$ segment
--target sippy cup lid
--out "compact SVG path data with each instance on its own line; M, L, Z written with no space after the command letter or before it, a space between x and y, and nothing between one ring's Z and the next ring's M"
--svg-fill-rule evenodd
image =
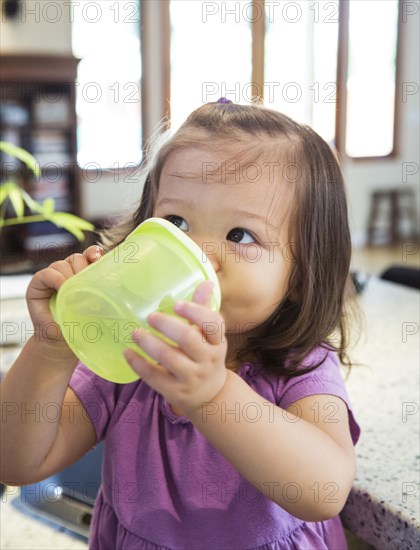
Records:
M170 233L195 256L206 278L214 283L213 292L213 297L219 310L221 303L221 290L217 275L210 261L206 255L198 245L181 230L172 223L162 218L153 217L146 220L142 223L128 235L127 240L141 230L147 225L153 227L154 224L162 227Z

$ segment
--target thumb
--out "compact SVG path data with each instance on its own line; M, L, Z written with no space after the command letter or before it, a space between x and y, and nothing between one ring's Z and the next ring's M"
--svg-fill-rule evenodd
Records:
M214 287L214 283L208 280L199 284L194 293L192 299L192 301L198 304L203 305L210 305L212 292Z

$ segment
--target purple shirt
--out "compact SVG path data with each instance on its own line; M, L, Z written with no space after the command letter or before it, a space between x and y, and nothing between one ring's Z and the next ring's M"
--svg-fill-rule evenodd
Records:
M345 549L347 545L339 516L323 522L305 522L291 515L259 491L256 485L247 481L205 438L186 417L176 417L165 399L141 380L125 385L114 384L95 375L80 363L72 376L70 385L84 405L95 427L98 442L105 438L105 446L102 482L95 505L89 543L91 549L130 550L240 550ZM351 436L355 446L360 434L360 428L354 418L336 355L330 352L323 364L312 372L288 380L267 372L260 366L244 362L239 374L251 388L266 399L284 409L298 399L315 394L332 394L344 400L348 407ZM305 361L305 365L313 364L327 353L319 347Z

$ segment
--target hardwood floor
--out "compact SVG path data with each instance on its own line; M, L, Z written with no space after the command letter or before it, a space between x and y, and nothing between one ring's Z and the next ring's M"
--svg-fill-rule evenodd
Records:
M374 246L355 249L353 251L351 268L357 270L363 271L372 275L380 275L386 269L393 265L407 266L420 268L420 243L413 240L414 241L407 242L392 246Z

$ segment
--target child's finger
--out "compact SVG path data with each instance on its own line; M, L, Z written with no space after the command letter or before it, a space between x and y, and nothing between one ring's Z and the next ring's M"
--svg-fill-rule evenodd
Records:
M82 270L88 265L88 261L82 253L74 253L64 260L69 264L73 272L73 276Z
M212 292L214 287L214 282L207 280L198 285L192 297L192 301L198 304L206 305L210 304Z
M92 245L83 251L83 256L86 260L89 263L93 263L101 258L105 252L103 248L97 245Z
M101 258L104 252L102 248L96 245L92 245L83 251L83 253L76 253L69 256L66 260L71 266L74 274L78 273L83 269Z
M32 279L30 284L26 292L26 298L29 300L49 298L53 293L59 289L62 284L66 281L67 277L60 271L53 268L46 268L36 273Z
M57 291L66 280L75 274L74 267L75 263L67 260L59 260L51 263L49 267L43 269L35 273L27 290L26 297L28 299L43 299L50 296L54 290ZM79 262L82 257L79 253ZM84 260L81 261L85 264Z
M181 377L185 370L185 364L191 361L177 348L167 343L143 329L138 329L132 333L132 338L149 357L163 367L164 367L175 376Z
M203 305L192 302L178 302L174 307L175 312L197 326L200 330L202 334L208 342L214 345L218 345L223 341L225 326L222 318L219 313L214 311Z
M182 320L156 311L147 318L148 323L162 334L178 345L179 347L190 359L195 360L202 352L203 342L207 344L199 327L186 323Z
M35 274L29 286L25 297L30 300L48 298L53 292L58 290L65 281L101 257L106 252L100 247L95 245L89 247L82 253L76 253L71 255L65 259L56 261L50 264L48 268L44 268Z
M132 349L126 348L123 353L126 360L133 370L151 387L160 393L168 393L172 387L173 390L174 376L163 366L158 364L154 365L141 356Z

